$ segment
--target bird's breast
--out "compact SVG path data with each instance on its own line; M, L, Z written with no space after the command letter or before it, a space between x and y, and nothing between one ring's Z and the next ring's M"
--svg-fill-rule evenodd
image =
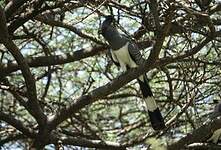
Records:
M118 58L117 59L121 65L129 66L131 68L137 67L136 63L133 61L129 53L128 48L128 44L130 43L126 43L125 46L124 46L121 48L117 50L113 50L114 55Z

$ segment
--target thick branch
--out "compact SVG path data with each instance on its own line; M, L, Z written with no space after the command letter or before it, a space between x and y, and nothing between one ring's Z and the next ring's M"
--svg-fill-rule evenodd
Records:
M15 29L16 30L26 22L30 19L31 19L39 14L41 11L40 9L44 1L45 0L38 0L38 1L36 0L34 4L33 3L33 7L32 11L29 12L24 15L20 15L20 17L19 17L15 20L9 25L8 30L10 34L14 33Z
M0 120L2 120L6 122L17 129L18 130L20 131L25 135L29 137L35 137L35 133L29 128L25 126L24 125L21 121L14 118L10 115L2 112L0 112Z
M5 10L5 12L7 20L17 11L19 7L20 7L25 3L30 0L12 0L6 5Z
M175 150L187 147L189 144L203 142L207 140L212 134L214 131L220 128L221 128L221 119L216 119L218 120L215 120L206 124L195 130L191 133L190 133L186 136L182 138L178 141L168 146L168 150Z
M153 48L150 53L149 59L151 59L153 61L157 60L159 57L160 52L162 48L164 41L170 30L171 26L171 22L173 14L171 10L170 9L170 14L169 12L167 19L166 17L165 26L164 24L163 29L159 29L160 32L158 33L156 37L157 37L156 42Z
M23 135L25 134L19 134L15 135L9 135L9 136L5 138L0 140L0 147L7 143L15 141L26 138L27 137Z
M194 144L192 146L192 143L189 147L188 145L188 150L220 150L221 148L221 146L216 144L206 143L198 143Z
M8 36L8 31L6 23L6 20L5 13L2 7L1 6L0 4L0 43L3 43L7 38L8 40L9 34Z
M118 143L111 142L98 140L91 140L80 138L65 138L63 139L62 140L63 145L71 145L84 147L93 148L103 148L107 150L109 149L124 150L127 148L122 145Z
M3 38L2 41L5 46L10 52L13 56L21 69L22 73L24 77L27 89L27 92L29 100L28 101L29 109L28 109L30 113L34 116L38 123L43 126L46 120L46 117L40 107L38 103L36 90L35 81L31 73L28 65L23 56L19 51L18 47L16 46L12 40L10 40L8 35L6 21L4 10L0 7L0 35L3 34L4 34L2 38Z
M22 72L22 74L25 80L25 82L27 89L27 93L29 100L28 99L28 104L30 108L29 111L35 118L39 124L41 127L41 125L43 126L46 120L46 117L40 107L37 98L37 93L36 89L35 80L31 73L30 69L26 61L23 56L19 51L18 47L15 45L13 41L9 39L8 41L4 43L5 47L8 49L15 59L19 66Z
M158 11L158 4L157 0L150 0L150 4L149 4L151 12L153 16L156 29L157 33L156 31L156 35L158 35L161 29L159 28L161 28L160 23L160 21Z
M107 49L107 47L103 46L99 46L92 48L88 48L79 50L72 53L68 53L63 55L47 56L36 57L32 58L27 58L26 60L29 66L32 67L37 67L54 65L58 65L72 62L80 60L88 57L93 56ZM0 70L1 74L0 77L3 77L7 75L20 69L19 65L15 63L11 63L9 64L0 66Z

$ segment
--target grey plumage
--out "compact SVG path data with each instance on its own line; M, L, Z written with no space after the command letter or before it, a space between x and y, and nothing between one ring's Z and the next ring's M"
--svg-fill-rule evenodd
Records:
M215 143L218 143L219 139L220 141L221 135L221 129L217 129L216 132L215 130L213 134L207 141ZM216 117L220 117L221 115L221 102L219 102L214 108L214 109L210 116L211 119L215 119Z
M102 34L106 40L107 40L111 47L113 51L117 51L118 50L124 46L128 43L128 50L131 57L134 62L138 65L142 64L144 61L140 52L136 44L133 43L129 38L124 35L119 33L117 29L115 28L113 24L114 22L114 18L112 16L108 16L104 22L103 23L101 28ZM114 60L119 62L115 56L114 56L112 52L111 51L113 59ZM127 66L130 67L134 67L132 66ZM125 69L124 71L126 71Z
M221 102L219 103L215 106L213 111L210 116L211 119L213 119L219 116L221 116Z
M107 16L101 27L101 33L111 46L112 50L110 51L112 59L116 65L120 66L124 71L128 70L128 69L137 67L143 63L144 63L144 61L136 43L132 41L127 37L124 35L119 33L114 24L115 22L113 17L111 16ZM153 97L153 95L148 83L148 80L145 73L144 75L142 75L137 79L140 86L141 91L145 101L152 126L155 130L159 130L165 128L165 124L162 116L159 110Z

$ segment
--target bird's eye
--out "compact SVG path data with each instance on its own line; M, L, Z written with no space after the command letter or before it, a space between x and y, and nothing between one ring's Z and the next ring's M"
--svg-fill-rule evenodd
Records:
M115 26L115 21L113 21L112 20L111 25Z

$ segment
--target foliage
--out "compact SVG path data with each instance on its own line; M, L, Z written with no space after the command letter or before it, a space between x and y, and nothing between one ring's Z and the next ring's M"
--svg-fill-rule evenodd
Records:
M207 0L208 4L197 1L168 0L164 1L149 0L81 0L77 1L69 0L52 1L48 0L18 0L10 1L6 0L0 2L2 9L1 15L5 13L6 24L2 18L0 21L0 78L0 145L6 149L16 148L21 149L33 147L38 149L59 147L59 143L70 149L86 148L123 149L128 148L135 149L150 148L163 149L168 145L172 145L189 133L193 133L207 121L216 101L220 100L221 81L220 62L220 42L221 6L220 2ZM144 65L124 73L112 63L107 54L109 46L98 32L105 15L114 14L118 24L119 31L127 35L137 43L143 55L147 60ZM137 83L134 79L143 73L147 73L154 96L167 123L167 128L160 132L152 130ZM212 130L206 136L194 139L197 142L206 142L205 138L211 135ZM180 148L185 146L185 142L180 144ZM8 25L5 33L4 25ZM217 125L214 129L221 126Z

